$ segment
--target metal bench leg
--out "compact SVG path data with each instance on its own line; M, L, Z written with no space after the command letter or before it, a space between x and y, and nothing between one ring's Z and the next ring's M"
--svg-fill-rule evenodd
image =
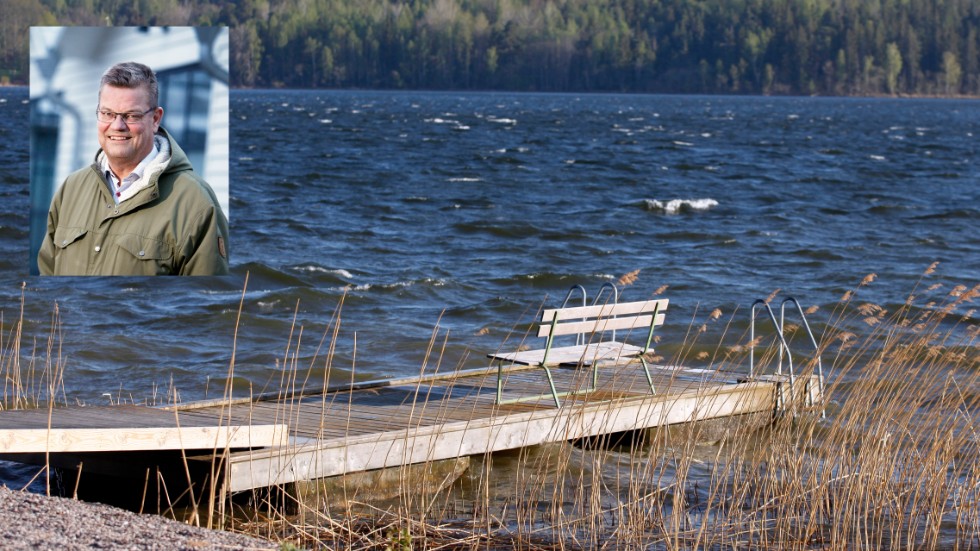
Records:
M553 397L557 408L561 407L558 393L556 388L554 382L550 369L546 366L542 365L541 367L545 370Z
M648 366L647 362L643 356L640 356L641 363L652 394L656 394L655 388L652 379Z
M498 360L497 384L496 391L496 404L499 405L501 404L502 392L502 374L503 362Z
M501 405L505 403L502 399L503 373L503 362L498 362L496 397L496 405ZM543 365L541 366L545 371L556 407L560 408L561 406L558 392L555 385L553 377L549 368ZM525 397L508 400L506 403L520 402L530 400L537 397ZM540 395L538 397L542 397L545 395Z

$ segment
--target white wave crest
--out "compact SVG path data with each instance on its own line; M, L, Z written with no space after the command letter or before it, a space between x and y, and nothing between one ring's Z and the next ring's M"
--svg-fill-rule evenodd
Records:
M667 214L677 214L682 212L697 211L703 211L711 209L719 204L716 200L709 198L702 198L698 199L674 199L664 202L653 199L649 199L645 200L645 206L648 210L660 212Z
M342 278L351 279L355 276L348 271L341 268L333 269L315 265L301 265L293 268L294 270L302 272L334 274Z
M273 311L279 305L280 301L278 300L272 300L270 301L258 301L258 305L261 311L268 312Z
M439 117L429 118L423 120L428 123L441 124L449 124L457 126L461 124L458 120L450 119L446 119Z

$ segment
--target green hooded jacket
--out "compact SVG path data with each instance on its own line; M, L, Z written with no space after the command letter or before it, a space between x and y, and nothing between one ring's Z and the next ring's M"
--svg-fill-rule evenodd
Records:
M194 173L189 161L174 139L161 128L158 133L169 141L171 157L163 171L150 178L149 184L129 199L117 205L113 199L111 188L100 171L98 151L94 164L71 174L55 194L48 215L46 236L37 255L41 275L226 275L229 270L227 250L228 224L211 187Z

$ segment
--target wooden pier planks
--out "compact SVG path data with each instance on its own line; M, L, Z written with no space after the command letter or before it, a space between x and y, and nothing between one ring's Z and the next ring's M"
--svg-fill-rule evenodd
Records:
M562 409L555 408L548 394L548 383L542 371L515 366L503 370L503 399L542 394L537 401L496 405L497 369L483 369L385 381L361 382L316 393L184 404L171 408L122 406L52 410L50 421L46 410L0 412L0 454L121 451L180 449L205 451L201 459L224 455L225 491L232 492L372 469L398 466L691 421L775 410L781 379L739 383L729 374L675 367L650 366L657 394L653 396L638 364L600 367L598 391L565 397ZM553 369L558 391L585 389L592 383L590 369Z
M567 397L562 409L555 408L549 396L543 396L536 402L495 405L496 376L486 374L467 380L444 380L418 387L418 394L400 389L377 389L377 404L370 407L350 393L320 403L315 419L331 419L330 426L344 426L345 435L335 438L324 433L287 447L233 453L226 459L226 490L231 492L361 471L438 460L683 422L774 410L776 393L774 383L734 383L729 375L696 370L664 369L653 370L658 393L651 396L642 371L633 366L600 369L598 392ZM504 398L547 393L547 382L541 372L521 369L506 374ZM586 389L592 374L587 370L556 369L555 380L560 389ZM452 387L462 384L480 391L456 393ZM290 424L294 434L301 430Z
M0 413L0 454L103 452L154 450L191 450L258 447L281 445L286 439L286 426L282 424L247 424L217 423L215 417L197 418L176 414L161 409L135 406L108 406L4 411Z
M692 390L680 395L635 397L603 402L584 402L561 408L541 408L520 412L509 411L512 406L502 406L496 415L468 421L426 426L407 426L402 429L332 440L323 440L276 449L266 449L231 454L227 463L226 489L232 492L308 479L490 452L664 425L771 410L775 395L773 384L766 383L744 383L717 387L708 392Z

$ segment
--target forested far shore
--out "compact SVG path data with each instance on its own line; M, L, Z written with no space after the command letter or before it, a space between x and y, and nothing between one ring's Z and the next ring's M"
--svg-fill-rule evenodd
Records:
M232 85L239 87L307 87L409 89L762 94L980 96L980 2L973 0L294 0L227 0L219 3L184 0L4 0L0 9L0 83L26 83L29 77L28 36L31 25L226 25L230 28Z

